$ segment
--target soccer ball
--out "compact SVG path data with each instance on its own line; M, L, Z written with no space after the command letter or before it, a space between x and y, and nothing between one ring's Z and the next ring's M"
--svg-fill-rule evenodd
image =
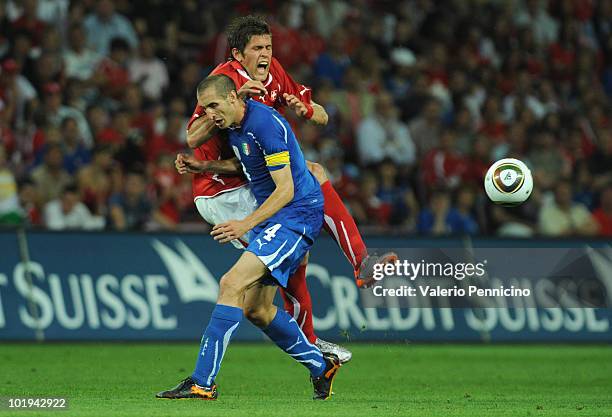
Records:
M533 178L530 170L522 161L511 158L506 158L497 161L491 165L485 176L484 185L486 193L493 203L505 206L515 206L521 204L527 200L531 194L533 189Z

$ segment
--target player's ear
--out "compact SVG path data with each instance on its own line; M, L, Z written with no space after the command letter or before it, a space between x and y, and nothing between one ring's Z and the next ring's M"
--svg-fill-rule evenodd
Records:
M231 55L233 59L241 63L244 57L240 50L237 48L232 48L231 51Z
M237 91L235 90L231 90L228 96L228 101L229 99L230 103L234 103L237 99L238 101Z

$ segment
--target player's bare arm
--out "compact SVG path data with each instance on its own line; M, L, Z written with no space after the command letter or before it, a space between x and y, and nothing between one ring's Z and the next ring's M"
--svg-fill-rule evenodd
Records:
M193 121L187 132L187 143L189 147L193 149L197 148L213 137L217 132L218 130L213 121L203 116L201 116Z
M305 117L309 110L307 105L294 95L286 93L284 93L283 97L287 103L287 106L292 110L300 117ZM326 125L328 121L328 116L324 108L320 105L313 101L309 104L312 106L313 111L312 115L310 119L313 123L320 125Z
M290 165L288 164L281 169L269 172L277 188L270 195L253 213L241 220L232 220L214 226L211 234L215 239L221 243L226 243L239 238L257 225L268 219L275 214L292 200L294 195L294 185Z
M192 155L179 153L175 160L175 167L179 174L193 174L207 172L218 174L235 175L242 172L238 158L233 158L225 160L199 160Z

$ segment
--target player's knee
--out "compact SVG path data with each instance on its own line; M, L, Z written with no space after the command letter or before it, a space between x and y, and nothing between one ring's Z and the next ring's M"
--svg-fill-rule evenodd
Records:
M320 164L309 161L307 161L307 166L309 170L315 177L319 183L320 184L322 184L329 180L326 174L325 170Z
M242 283L238 276L230 271L223 275L219 283L219 298L232 298L232 299L241 297L246 289Z
M272 314L271 308L268 306L254 305L244 306L243 312L246 318L252 323L256 326L260 328L264 328L268 326L273 319Z

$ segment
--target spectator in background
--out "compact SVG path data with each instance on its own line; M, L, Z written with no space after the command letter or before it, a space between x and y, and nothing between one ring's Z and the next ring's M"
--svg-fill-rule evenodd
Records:
M104 227L104 218L96 216L92 216L88 209L79 199L78 187L74 184L70 183L64 187L60 198L55 199L47 203L44 208L44 222L46 227L52 230L69 230L82 229L87 230L100 229Z
M291 72L297 64L303 60L303 50L310 47L305 44L301 44L300 39L299 32L290 26L292 3L288 2L282 2L278 7L276 20L271 26L272 36L274 40L274 55L287 71Z
M16 182L13 174L9 168L7 162L7 155L4 147L0 142L0 225L13 224L19 224L22 218L21 209L19 205L19 202Z
M528 155L529 164L533 169L534 180L542 189L548 189L552 187L557 179L563 177L567 177L570 173L570 167L567 161L562 156L559 145L556 142L554 137L549 131L543 130L539 130L534 135L533 148Z
M135 31L130 22L125 16L115 12L115 6L113 0L96 0L95 12L87 16L84 21L84 26L87 32L88 44L92 49L101 54L107 54L109 50L111 40L115 38L120 38L125 40L133 50L138 47L138 40Z
M111 146L114 151L116 151L126 143L130 133L130 116L127 110L119 108L112 116L110 125L101 130L96 139L99 144L107 145Z
M165 154L169 154L173 156L185 148L185 144L181 142L181 133L184 127L183 117L178 114L171 114L167 119L167 124L164 133L160 135L154 135L151 140L147 143L146 150L146 161L153 162L157 161L160 156Z
M457 135L456 147L461 154L466 156L471 154L477 138L475 124L469 110L466 106L462 106L454 113L453 128ZM487 145L487 152L489 151L489 147Z
M382 93L377 96L374 113L362 120L357 129L357 144L361 163L365 165L375 164L389 158L399 165L410 165L414 163L416 158L416 149L406 125L401 122L398 117L398 110L395 106L391 95L387 93Z
M344 80L344 88L335 90L330 100L337 106L342 118L343 123L348 126L351 138L353 134L357 129L362 119L369 116L374 111L375 96L366 90L361 71L357 68L354 66L347 68ZM350 145L353 145L351 141Z
M331 80L336 88L343 87L345 72L349 67L351 62L349 57L345 51L345 31L339 27L329 39L327 49L319 55L314 65L314 74L320 79L324 79Z
M78 185L80 194L84 203L93 214L100 215L105 215L107 211L107 202L111 194L111 176L113 165L112 151L110 146L106 145L97 145L93 152L92 162L79 170L77 174Z
M32 84L40 95L44 94L44 88L46 84L55 83L62 84L64 80L63 73L63 63L61 54L57 53L43 51L32 63L32 67L28 69L27 75Z
M176 25L177 39L179 43L179 47L184 50L189 51L188 53L194 53L202 44L204 40L211 36L210 29L216 27L215 22L213 21L209 12L210 7L202 7L203 3L193 0L182 0L181 7L177 7L177 20Z
M440 140L442 109L441 103L437 99L431 98L424 106L420 115L409 123L409 128L410 134L417 148L418 155L423 156L427 154L432 149L438 147Z
M4 96L4 98L11 101L13 105L11 121L17 129L24 129L27 123L30 123L32 119L32 112L38 103L37 97L37 93L32 84L20 72L19 64L13 58L8 58L2 62L0 70L0 96Z
M417 225L417 229L420 234L432 235L436 236L443 235L451 234L451 228L448 219L450 211L451 198L449 192L439 189L433 191L430 197L428 206L422 209L420 213Z
M598 226L593 217L586 207L580 203L576 203L572 201L572 190L571 183L566 180L561 180L556 185L555 190L554 201L542 207L539 214L539 230L543 235L560 237L565 236L594 236L598 231Z
M548 13L546 9L546 2L539 0L523 0L516 9L514 19L518 27L528 27L534 34L536 42L541 45L547 45L557 40L559 28L558 24Z
M438 190L433 192L430 200L430 205L420 212L418 224L418 231L423 234L436 235L461 234L476 234L480 230L474 214L475 194L474 188L466 187L462 187L457 190L455 207L451 207L451 200L450 193L444 190Z
M96 143L98 143L100 135L106 128L109 124L111 118L107 110L102 105L96 104L92 104L87 108L86 113L87 121L91 129L92 135Z
M20 208L22 208L26 223L30 226L39 226L43 224L40 195L36 186L29 176L19 181L18 186L19 193L18 195Z
M90 151L85 146L81 137L76 120L72 118L68 117L63 120L61 126L63 153L64 153L64 168L70 175L74 175L81 167L90 163L91 157Z
M111 228L117 230L142 230L151 219L152 207L150 202L146 195L146 185L144 175L139 172L128 172L125 177L123 189L118 193L111 196L109 200L109 216L108 223Z
M595 189L601 189L606 184L612 182L612 128L607 129L602 129L599 133L599 143L598 152L596 152L589 158L588 163L589 168L593 176L593 185Z
M447 128L442 131L440 138L439 146L429 151L422 160L421 169L421 176L426 187L441 187L450 189L454 189L459 185L461 181L468 173L468 167L466 159L460 154L456 148L456 134L454 130Z
M132 135L137 136L139 143L143 143L150 139L154 133L153 118L151 114L143 107L143 99L141 89L135 84L131 84L125 88L123 93L121 102L127 112L128 112L130 120L129 124L132 131Z
M164 224L173 229L178 224L181 219L181 212L184 208L180 197L182 191L180 186L182 178L177 172L174 166L175 153L159 154L152 174L158 203L158 214L163 220ZM193 203L190 197L189 202L189 207Z
M413 231L416 224L416 218L418 214L418 203L412 190L410 188L398 185L398 169L391 159L382 162L379 167L380 185L377 194L382 201L391 205L392 209L390 220L390 225L397 225L401 227L403 231Z
M451 233L456 234L466 234L473 235L479 233L479 228L475 214L476 191L470 186L462 186L457 189L455 207L451 209L447 221L449 224L451 229Z
M313 5L317 18L317 31L326 39L333 39L334 35L333 30L338 27L349 11L349 7L346 2L338 0L328 0L324 1L316 2Z
M13 111L13 105L10 101L10 98L8 105L2 98L2 91L0 88L0 145L2 145L6 154L10 155L13 151L16 145L15 137L11 128L11 123Z
M176 98L180 99L183 101L185 108L193 109L197 103L196 96L194 93L203 76L202 71L199 65L193 62L189 62L181 67L180 72L178 77L171 77L169 86L163 99L168 102Z
M141 42L138 56L132 59L129 63L128 67L130 76L130 80L140 86L146 98L153 101L160 100L163 92L168 86L169 82L169 78L167 69L164 63L155 54L155 44L152 38L146 37Z
M130 171L126 175L122 191L111 196L109 200L109 225L112 229L119 230L143 230L149 223L167 229L173 229L175 225L172 220L162 214L158 209L153 207L146 193L146 183L143 173L136 171Z
M93 143L92 135L86 120L82 113L76 109L62 104L61 86L56 83L49 83L44 86L44 99L41 117L52 125L58 127L60 126L64 118L71 118L75 120L78 126L80 135L84 143L87 147L91 147Z
M410 91L412 86L412 80L416 71L416 58L412 51L406 48L396 48L391 53L391 69L386 78L386 87L393 96L396 103L400 103L404 97L406 97Z
M371 172L367 172L361 177L360 198L360 208L356 214L356 217L361 224L373 226L389 226L390 224L393 208L391 203L387 201L383 201L378 195L379 187L379 182L376 176Z
M313 5L309 5L304 8L302 19L302 25L298 33L301 45L304 45L302 53L306 63L310 66L314 64L318 56L326 50L326 43L324 39L317 30L317 16L316 7Z
M490 156L490 142L485 137L479 136L473 142L470 153L465 159L466 165L466 169L463 175L463 179L466 183L479 186L482 185L487 171L491 164L492 160Z
M44 156L44 162L32 171L31 176L36 186L41 197L41 201L44 203L59 197L62 191L71 181L71 177L63 167L64 157L60 144L51 143L47 147Z
M119 100L123 94L130 81L130 77L128 69L128 63L130 55L130 47L127 41L121 38L113 38L110 42L110 51L109 55L101 60L96 70L96 81L98 88L104 92L104 94L115 100Z
M612 237L612 185L608 185L601 193L600 202L600 206L594 211L593 216L598 225L599 231L599 236Z
M82 24L78 23L73 23L70 27L68 35L68 46L63 54L65 75L69 78L75 78L87 82L91 80L98 65L103 56L87 47L85 30Z
M4 57L14 59L17 63L23 75L32 83L34 81L32 76L38 55L35 52L32 43L31 35L27 31L19 30L21 31L11 32L11 40L8 51L7 50Z
M66 25L70 0L38 0L37 17L49 25L54 25L59 28L64 28Z
M23 0L22 5L22 10L21 14L12 24L14 31L23 30L29 33L33 42L33 46L38 46L41 44L46 26L45 22L38 18L38 0Z

